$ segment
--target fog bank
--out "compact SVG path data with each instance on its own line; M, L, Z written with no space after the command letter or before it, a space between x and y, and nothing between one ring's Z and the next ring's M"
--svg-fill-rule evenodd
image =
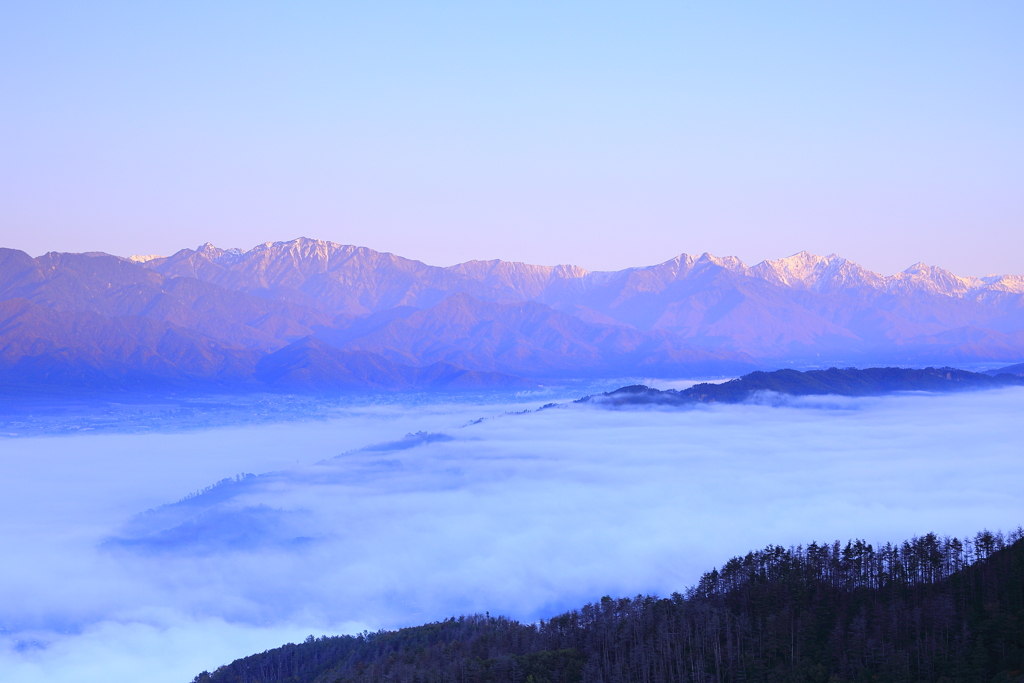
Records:
M304 635L407 626L466 612L489 611L531 621L600 597L681 590L728 557L771 543L791 544L861 537L875 543L927 532L962 535L984 528L1014 528L1024 520L1020 424L1024 390L1006 390L958 395L914 395L864 399L814 398L678 410L619 410L574 405L503 417L522 406L392 406L355 408L329 421L252 426L185 433L34 438L1 442L5 475L0 485L1 535L6 558L0 569L0 620L8 641L0 665L17 680L78 681L141 677L154 681L186 681L201 670ZM189 498L184 496L239 473L250 473Z

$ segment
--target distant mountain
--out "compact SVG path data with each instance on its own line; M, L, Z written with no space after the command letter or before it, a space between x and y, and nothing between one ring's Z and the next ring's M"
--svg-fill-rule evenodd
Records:
M984 531L964 540L928 534L899 543L872 544L857 540L792 547L771 546L742 555L703 575L697 585L667 597L602 598L594 603L530 624L488 615L470 615L398 630L306 639L246 657L197 675L192 683L383 683L395 681L463 681L470 683L641 681L652 683L760 681L828 682L883 681L974 681L1020 683L1024 666L1024 605L1020 595L1024 577L1024 533L1019 529L1008 535Z
M853 368L810 371L804 372L788 369L771 372L757 371L723 383L701 383L681 391L672 389L663 391L640 385L632 385L598 395L585 397L576 402L610 406L639 405L687 405L699 403L737 403L750 399L756 392L769 392L793 396L824 395L853 396L877 396L906 391L949 392L988 389L1006 386L1024 386L1024 376L1002 373L994 376L947 367L941 368L909 369L891 367L860 369Z
M364 351L343 351L313 337L306 337L262 358L255 367L255 379L274 389L303 390L309 389L332 390L353 390L372 389L390 391L416 388L440 390L532 387L533 382L496 372L469 371L446 362L437 362L421 367L405 365L391 361L378 354Z
M690 346L676 335L662 331L642 331L618 325L591 323L534 301L502 303L481 300L460 292L425 310L409 310L361 336L346 341L346 330L341 330L338 343L347 348L371 351L405 363L446 361L462 366L536 377L611 376L700 373L713 374L752 367L754 360L744 354L719 352ZM329 332L321 332L329 341L332 337Z
M153 389L192 386L222 387L240 389L253 387L252 375L260 353L230 345L188 329L138 316L108 318L91 312L57 311L22 299L0 300L0 388L41 386L82 388L100 390L118 388Z
M520 377L549 380L596 377L730 375L779 364L822 365L1012 363L1024 361L1024 276L963 277L920 263L895 276L881 276L840 257L806 254L747 266L735 258L682 255L658 265L612 272L590 272L575 266L539 266L494 260L437 267L370 249L302 238L260 245L247 251L204 245L165 257L51 253L35 258L15 250L0 248L0 383L58 385L67 382L123 386L149 382L298 390L315 387L339 389L414 388L427 376L410 371L445 362L469 384L504 386Z
M1004 373L1020 375L1024 375L1024 363L1017 364L1001 368L987 372L986 374L995 375L1004 374Z

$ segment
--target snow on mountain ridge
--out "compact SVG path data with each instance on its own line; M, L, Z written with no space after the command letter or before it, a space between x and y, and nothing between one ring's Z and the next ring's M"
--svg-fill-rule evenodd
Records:
M1024 293L1024 275L993 275L980 278L985 285L986 291L995 291L1009 293Z
M211 243L207 242L198 248L196 252L201 254L213 262L223 266L229 266L239 262L245 253L244 251L238 248L222 249L216 247Z
M135 263L143 264L156 259L163 258L161 255L132 255L126 258L127 260Z
M608 286L612 282L620 280L646 291L657 290L672 282L689 278L716 268L790 288L824 292L861 287L893 294L918 291L960 298L985 292L1024 293L1024 275L993 275L982 278L958 276L942 268L918 262L900 273L884 277L836 254L822 256L803 251L781 259L764 260L750 267L734 256L719 257L706 252L698 256L683 253L662 263L613 271L590 271L575 265L542 266L501 260L469 261L446 267L431 266L422 262L363 247L302 237L289 241L266 242L246 251L236 248L224 250L207 243L192 252L220 266L235 269L241 265L265 287L280 285L296 287L308 277L332 271L344 264L359 272L386 265L411 274L415 271L454 275L504 289L527 298L539 297L544 289L556 281L575 282L585 289ZM148 267L156 266L167 259L161 257L139 262Z
M888 291L913 290L925 291L957 297L962 297L986 286L982 280L974 277L960 277L944 269L919 262L901 272L887 278Z

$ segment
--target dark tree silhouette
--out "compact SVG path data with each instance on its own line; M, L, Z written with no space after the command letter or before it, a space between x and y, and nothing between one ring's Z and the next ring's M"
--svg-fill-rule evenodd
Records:
M397 631L310 639L251 656L197 676L194 683L688 683L840 683L845 682L1024 683L1024 530L1005 535L984 531L965 541L931 534L876 548L862 540L792 548L773 546L735 558L705 576L684 594L613 599L609 597L534 625L503 618L476 614Z

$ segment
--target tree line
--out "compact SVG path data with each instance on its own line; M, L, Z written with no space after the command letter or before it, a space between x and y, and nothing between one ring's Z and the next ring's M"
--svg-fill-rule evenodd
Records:
M900 543L875 547L861 540L785 548L775 545L734 559L704 575L692 589L666 597L607 598L532 625L489 615L465 616L397 631L314 638L247 657L196 677L193 683L875 683L1024 683L1024 529L1006 535L985 531L965 540L929 534Z

